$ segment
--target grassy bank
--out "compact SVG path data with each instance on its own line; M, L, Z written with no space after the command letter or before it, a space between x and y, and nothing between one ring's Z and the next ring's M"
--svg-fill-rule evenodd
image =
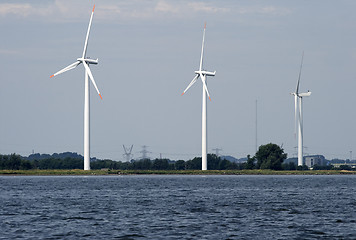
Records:
M205 171L197 170L94 170L86 171L78 169L71 170L0 170L0 175L36 175L40 176L55 175L140 175L144 174L153 175L335 175L352 174L356 174L356 171L336 170L327 170L305 171L284 171L262 170L209 170Z

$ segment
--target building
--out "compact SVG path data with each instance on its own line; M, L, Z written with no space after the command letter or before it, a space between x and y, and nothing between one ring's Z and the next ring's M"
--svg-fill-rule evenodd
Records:
M311 155L309 156L305 156L304 159L305 165L309 167L310 168L311 168L315 165L322 166L326 166L327 164L327 162L324 156L322 155Z
M298 167L298 158L294 157L293 158L289 158L285 160L284 161L283 163L285 164L294 163L296 167L297 165Z

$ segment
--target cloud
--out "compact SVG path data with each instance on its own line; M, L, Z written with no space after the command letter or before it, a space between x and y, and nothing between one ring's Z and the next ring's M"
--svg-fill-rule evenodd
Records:
M268 6L249 6L247 7L238 7L236 10L236 12L240 14L244 14L248 15L255 14L262 15L260 14L267 15L278 15L282 16L291 14L291 9L282 7Z
M7 17L12 16L25 19L29 18L38 17L49 17L59 15L63 17L65 15L69 16L74 12L69 10L73 8L71 8L63 2L56 0L56 1L45 4L20 3L0 3L0 17Z
M5 49L0 49L0 54L3 55L12 55L14 56L21 55L21 52L19 50Z
M82 11L84 5L88 6L88 3L83 4L78 1L54 0L56 1L47 1L49 2L38 4L40 3L0 3L0 17L4 18L9 19L13 17L20 19L31 19L35 21L39 18L41 22L44 18L48 21L52 21L61 22L70 20L70 21L82 19L84 15L91 11L91 3L87 11Z
M192 12L199 13L210 13L215 14L229 12L231 9L214 6L216 5L201 2L181 1L159 0L150 2L139 0L124 4L119 2L113 4L100 6L101 13L100 14L100 18L120 18L125 20L136 19L144 19L148 20L155 19L159 19L168 15L171 17L180 18L186 18L192 16Z
M96 10L98 20L149 20L160 19L168 16L178 18L188 18L194 16L194 14L211 14L215 15L224 14L237 14L252 15L256 14L269 15L287 15L291 13L290 9L281 7L261 5L253 5L241 6L241 4L222 1L211 2L201 1L183 1L161 0L143 1L145 0L118 1L108 0L97 3ZM43 3L0 3L0 17L5 17L12 16L25 19L32 17L42 17L50 21L82 21L91 9L91 5L84 1L72 0L54 0L54 1ZM86 12L85 8L89 8Z
M0 4L0 16L15 15L22 17L26 17L33 13L35 9L29 4L14 4L7 3L3 4Z
M224 13L229 12L232 10L228 8L218 7L217 7L213 5L202 2L190 2L192 3L188 3L188 7L192 9L194 11L198 12L215 13Z
M181 7L182 6L174 5L170 4L165 1L158 1L158 2L154 8L155 12L170 13L178 13L180 11Z
M228 8L218 7L210 3L200 2L195 2L191 1L185 2L184 1L180 2L174 2L168 3L167 1L161 0L159 0L155 8L156 13L157 12L172 13L179 13L183 15L185 12L189 12L193 11L196 12L215 13L224 12L228 12L231 10Z
M267 7L262 7L260 12L265 14L280 15L289 15L292 11L290 9L282 7L266 6Z

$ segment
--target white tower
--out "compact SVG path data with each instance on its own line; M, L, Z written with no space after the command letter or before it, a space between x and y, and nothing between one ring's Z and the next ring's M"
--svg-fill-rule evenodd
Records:
M299 93L299 89L301 73L302 69L303 62L304 52L303 53L302 58L299 75L295 92L294 92L290 94L294 95L295 101L295 129L296 131L296 126L298 126L298 166L302 166L304 165L303 158L303 126L302 105L302 99L303 97L307 97L311 95L311 92L309 91L306 93ZM298 107L299 104L299 109Z
M203 37L201 53L200 66L198 71L194 71L196 75L188 86L184 91L182 95L194 84L199 77L200 77L201 80L203 84L202 89L203 93L202 100L202 170L207 170L207 101L206 96L208 96L210 101L211 99L208 91L207 84L207 76L215 76L216 71L212 72L210 72L203 70L203 63L204 43L206 26L205 22L203 33Z
M90 64L98 64L98 59L92 59L86 58L86 53L88 44L88 40L94 12L95 6L94 6L91 15L85 41L83 53L81 58L77 58L77 61L61 70L49 77L53 77L60 74L75 68L82 63L84 67L85 71L85 88L84 111L84 170L90 170L90 91L89 77L101 99L102 97L96 84L93 76L89 67Z

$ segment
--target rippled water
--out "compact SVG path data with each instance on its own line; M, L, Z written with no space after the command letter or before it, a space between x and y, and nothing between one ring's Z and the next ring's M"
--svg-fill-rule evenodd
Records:
M45 176L2 176L0 180L0 239L78 239L82 238L91 239L356 239L356 176Z

